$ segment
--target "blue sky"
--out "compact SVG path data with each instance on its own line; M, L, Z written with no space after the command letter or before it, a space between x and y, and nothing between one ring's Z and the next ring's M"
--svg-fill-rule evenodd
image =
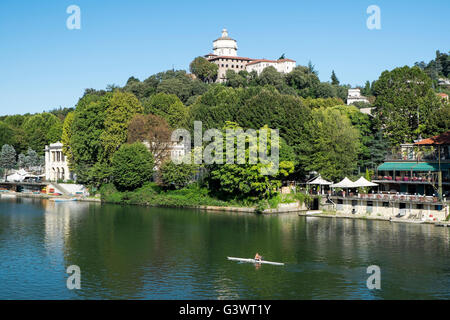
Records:
M449 20L450 0L419 0L370 0L262 1L219 1L87 0L20 0L1 0L0 5L0 115L40 112L58 107L73 107L86 88L104 89L108 84L124 85L131 75L143 80L152 74L172 68L187 69L192 58L212 51L212 41L220 36L221 28L227 28L231 37L238 41L239 55L254 58L276 59L283 53L304 66L311 60L318 70L321 81L328 81L333 69L341 82L356 85L377 79L382 71L424 60L428 62L433 58L437 49L447 53L450 49L450 25ZM370 30L366 28L367 7L374 4L381 8L381 30ZM81 30L66 29L67 7L74 4L81 8Z

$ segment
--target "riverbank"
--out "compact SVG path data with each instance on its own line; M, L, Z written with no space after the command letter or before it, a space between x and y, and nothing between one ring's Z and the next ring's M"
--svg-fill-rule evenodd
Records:
M118 191L112 184L104 185L100 190L102 202L117 204L138 205L158 207L168 207L197 209L213 211L233 211L253 213L262 213L266 214L273 213L298 212L302 210L308 210L304 204L305 200L308 196L301 194L288 194L284 195L278 194L272 198L267 200L251 199L240 200L236 199L227 200L223 200L216 198L210 194L208 189L193 185L182 189L174 190L165 190L154 183L148 183L142 187L133 191Z
M301 216L309 217L332 218L354 219L363 220L386 221L396 223L419 224L430 224L438 226L443 226L450 227L450 224L445 221L438 221L416 220L399 218L387 217L372 216L364 215L365 216L359 215L351 215L343 213L333 212L328 212L313 214L309 214L306 212L299 212L298 215Z
M33 193L16 192L10 191L6 191L8 192L4 192L0 193L0 199L3 198L29 198L50 199L60 199L62 200L67 199L71 199L76 198L78 202L79 201L84 202L96 202L101 203L101 199L100 198L92 197L80 197L62 196L58 196L50 195L42 193L37 194Z

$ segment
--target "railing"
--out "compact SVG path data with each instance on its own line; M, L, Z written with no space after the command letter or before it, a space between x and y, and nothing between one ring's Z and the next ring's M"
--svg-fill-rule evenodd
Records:
M434 203L438 203L440 198L432 196L413 195L391 194L381 194L377 193L371 194L366 194L362 193L356 194L351 193L344 198L355 199L377 200L388 202L388 201L405 202L415 202ZM337 193L331 196L340 197L344 196Z

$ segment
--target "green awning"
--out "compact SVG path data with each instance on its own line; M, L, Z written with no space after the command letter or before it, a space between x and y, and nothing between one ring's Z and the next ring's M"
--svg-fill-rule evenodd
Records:
M439 163L413 162L385 162L378 167L378 171L421 171L426 172L430 171L435 172L439 171ZM450 169L450 163L440 164L441 171L445 171Z

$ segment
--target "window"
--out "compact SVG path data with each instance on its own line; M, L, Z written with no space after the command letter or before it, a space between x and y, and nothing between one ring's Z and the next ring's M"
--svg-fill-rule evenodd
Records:
M339 204L343 204L343 200L342 199L338 199L337 202Z
M369 206L373 206L373 201L367 201L367 204L365 205Z
M384 207L389 207L389 202L383 202L382 205Z
M405 209L406 207L406 203L399 203L399 209Z
M416 208L421 210L422 208L423 210L423 204L418 204L417 203Z
M357 200L352 200L352 206L357 206L358 203Z

